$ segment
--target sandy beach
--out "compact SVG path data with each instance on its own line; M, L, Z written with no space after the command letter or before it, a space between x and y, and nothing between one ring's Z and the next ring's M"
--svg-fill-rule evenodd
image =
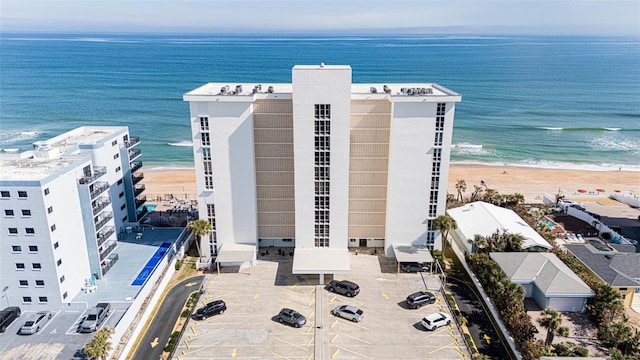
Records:
M640 195L640 172L624 171L592 171L532 168L527 167L457 164L452 164L450 168L448 186L448 192L456 195L455 185L458 179L464 179L467 185L467 195L474 189L473 185L480 185L483 180L489 188L495 189L502 194L520 193L525 196L526 202L531 203L541 202L544 193L556 194L560 192L569 198L586 199L601 197L605 197L616 189L625 192L630 191ZM181 200L186 197L196 197L195 169L173 169L171 170L144 170L146 193L148 201L153 201L155 197L170 194ZM605 189L601 194L595 189ZM577 192L580 188L584 193Z

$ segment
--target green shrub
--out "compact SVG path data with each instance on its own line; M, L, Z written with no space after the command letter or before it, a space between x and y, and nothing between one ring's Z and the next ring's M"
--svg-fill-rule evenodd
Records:
M190 316L191 312L189 309L186 309L182 311L180 315L181 318L186 318Z
M181 269L183 263L182 260L177 260L175 264L175 271L180 270L180 267Z
M172 333L167 344L164 349L165 352L172 352L177 342L180 335L180 331L176 331Z

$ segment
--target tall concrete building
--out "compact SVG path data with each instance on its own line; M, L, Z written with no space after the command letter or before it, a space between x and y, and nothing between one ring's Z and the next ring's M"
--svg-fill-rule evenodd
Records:
M144 176L138 171L142 165L139 161L140 150L135 147L139 142L139 138L129 136L128 127L91 126L78 128L45 141L33 143L33 150L12 154L0 154L0 203L2 222L0 228L0 285L4 302L24 308L56 308L69 301L90 281L103 277L117 261L118 233L126 227L137 223L145 212L142 180Z
M257 84L209 83L185 94L183 99L189 102L200 216L211 221L214 230L210 237L209 255L217 255L226 244L246 244L258 247L295 247L294 270L301 260L325 262L324 268L344 269L343 259L331 265L332 259L345 258L349 247L382 247L387 255L394 256L393 245L425 246L429 248L441 248L439 233L432 228L432 220L445 213L447 179L455 104L461 100L461 95L436 84L352 84L351 67L319 65L295 66L292 72L292 83Z

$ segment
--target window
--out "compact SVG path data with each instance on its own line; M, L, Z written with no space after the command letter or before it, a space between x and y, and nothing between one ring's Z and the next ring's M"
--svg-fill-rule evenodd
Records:
M120 208L122 210L124 210L126 207L126 203L124 204L122 204Z
M53 207L51 206L47 208L48 213L52 213L53 211Z
M446 104L447 103L437 103L437 108L436 115L444 116L443 115L445 114Z
M116 166L115 172L120 172L121 171L121 167L119 165L117 168Z
M48 196L50 192L49 188L45 188L47 189L44 189L44 193L45 197L47 194Z
M330 104L316 104L314 105L315 115L315 119L330 119L331 115L331 111Z
M210 146L210 134L208 133L201 133L201 138L202 146Z
M26 234L30 235L34 235L35 233L35 232L34 228L25 228L25 230Z
M210 161L206 161L203 163L204 167L204 174L207 175L212 175L212 165Z
M56 226L57 225L53 224L50 226L51 232L52 232L56 230Z
M19 285L20 287L24 287L28 286L28 280L19 280Z
M23 263L16 263L15 266L16 266L16 270L25 270L25 264Z
M57 266L60 266L62 264L62 260L60 259L58 259L57 262Z
M54 249L57 249L59 246L59 242L55 242L53 245Z
M121 219L122 221L123 222L127 222L128 219L127 216L125 216Z
M35 285L41 287L43 287L45 285L44 280L35 280Z
M19 245L13 245L12 248L12 252L21 252L22 250L21 251L21 246Z
M442 116L437 116L436 119L436 131L444 131L444 117Z
M435 217L437 212L437 205L435 204L430 204L429 207L429 212L428 216L431 217Z
M48 302L48 298L45 296L41 296L39 297L38 298L40 303L46 303Z
M8 210L4 210L5 216L9 217L13 217L14 215L14 210L6 209Z
M17 228L9 228L8 231L10 235L14 235L19 233L18 232Z
M114 160L119 158L119 153L116 153L113 157Z
M66 299L68 296L68 292L65 292L63 295L63 299Z
M435 132L434 146L442 146L443 142L443 133L441 132L437 132L436 134Z
M63 274L59 279L60 283L63 283L65 281L65 277Z
M32 263L32 269L35 270L41 270L42 268L40 263Z
M34 245L30 245L29 248L29 252L38 252L38 247Z
M122 185L123 183L123 179L119 179L117 182L117 185Z
M21 198L27 198L27 192L25 191L18 191L18 197Z
M281 240L284 242L291 242L294 240L290 238L285 238Z
M205 176L205 189L212 190L213 188L213 177L211 176Z
M211 160L211 149L209 148L203 148L202 151L203 160Z
M112 144L112 146L118 145L117 144L117 140L113 140L111 144Z
M23 303L30 303L32 302L32 298L29 296L25 296L21 299L23 299Z
M31 216L31 210L25 209L24 209L20 212L22 212L22 216L29 217Z
M124 192L120 192L119 194L119 198L120 198L124 197L125 193Z
M209 121L208 117L199 117L200 123L200 129L203 131L208 131L209 129Z
M10 194L9 191L0 191L0 194L2 198L10 198Z

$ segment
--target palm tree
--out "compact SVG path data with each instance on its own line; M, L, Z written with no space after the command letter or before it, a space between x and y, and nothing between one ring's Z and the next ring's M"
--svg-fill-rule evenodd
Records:
M547 329L547 333L545 342L545 346L549 346L552 344L554 336L557 334L565 337L568 333L568 328L561 326L562 322L562 317L560 313L555 310L551 308L547 308L541 312L542 317L537 319L541 326Z
M461 179L459 179L456 184L455 186L457 191L457 200L461 201L463 198L462 193L466 191L466 187L467 187L465 180Z
M444 256L446 248L447 237L450 231L457 229L457 225L454 219L448 215L443 215L436 217L433 221L433 229L441 231L442 237L442 242L443 246L442 251Z
M212 230L212 224L207 220L201 219L190 221L187 225L187 230L193 233L196 238L196 245L199 258L202 257L201 248L201 238L210 234Z
M114 332L114 329L106 326L97 331L93 338L85 345L84 350L87 356L91 358L99 358L103 360L106 360L108 354L112 349L112 345L109 340L111 336Z

